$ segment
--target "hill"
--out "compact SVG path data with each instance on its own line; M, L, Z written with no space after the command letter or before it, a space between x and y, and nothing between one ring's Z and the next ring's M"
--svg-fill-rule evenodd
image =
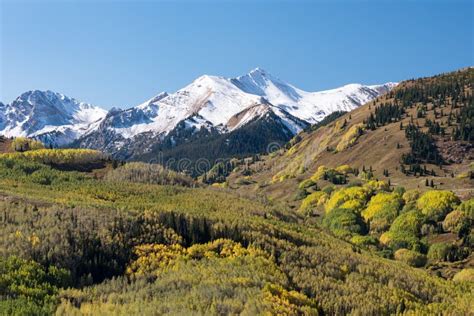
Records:
M274 150L267 156L255 155L218 164L202 176L200 185L189 177L158 166L135 162L125 163L109 160L97 151L81 149L44 149L29 139L5 140L14 151L0 154L0 307L7 314L83 314L128 315L181 314L215 315L230 314L340 315L427 315L436 314L467 315L473 313L474 273L474 200L472 196L472 68L457 72L403 82L399 87L352 112L335 112L292 139L285 147ZM99 170L85 170L79 167L103 162Z
M372 178L387 181L394 187L403 186L409 189L417 188L423 191L427 189L426 182L436 188L453 190L458 194L467 198L473 195L472 175L474 155L473 137L473 93L474 69L470 68L433 77L410 80L401 83L390 92L344 115L315 126L294 138L287 147L276 150L269 155L259 157L258 161L242 163L238 171L231 174L227 179L229 186L244 194L249 191L296 206L300 203L293 200L300 183L314 175L319 168L335 168L347 165L356 170L358 175L351 173L345 176L344 183L357 182L368 175L364 171L369 171ZM334 184L323 177L318 182L319 187ZM243 182L252 184L252 190L246 185L238 185ZM409 133L419 133L411 138Z
M304 216L273 203L240 197L231 192L206 188L186 188L179 185L165 186L150 183L142 177L144 168L130 168L130 175L138 173L138 177L120 177L127 169L105 179L94 179L81 172L56 170L39 162L33 162L7 154L0 157L0 204L3 211L0 215L0 274L0 309L9 313L70 315L75 313L128 314L184 313L203 314L257 314L261 313L297 315L340 314L425 314L442 313L467 314L472 311L472 285L469 281L471 270L466 269L456 275L456 282L432 275L421 269L413 268L402 262L390 260L375 255L364 246L338 239L318 225L306 220Z

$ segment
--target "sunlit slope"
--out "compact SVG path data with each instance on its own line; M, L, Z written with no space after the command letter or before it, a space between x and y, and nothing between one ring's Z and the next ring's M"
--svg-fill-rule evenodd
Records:
M471 68L442 75L403 82L391 92L368 103L315 130L301 133L286 149L282 149L262 158L249 166L250 172L246 170L244 175L241 169L229 177L229 185L244 192L251 191L264 194L270 197L291 202L300 182L310 177L322 166L334 168L344 165L348 165L359 170L372 168L374 178L391 182L391 186L402 185L408 188L426 189L426 180L437 188L450 189L462 196L469 196L472 192L472 181L469 177L474 156L472 141L465 137L459 137L461 115L470 117L469 127L472 132L472 86L474 70ZM403 173L401 165L403 155L411 153L411 145L406 136L406 129L412 124L431 137L443 160L442 164L422 159L417 163L421 169L426 170L423 174L410 172ZM389 121L369 127L371 113L376 119L376 109L385 105L393 105L403 109L399 117L387 115L381 119ZM347 183L358 181L360 177L348 176ZM436 134L436 123L445 132ZM239 184L244 177L251 186ZM323 180L318 184L322 187L331 183ZM410 171L410 165L404 164L406 171Z
M66 314L103 310L111 314L150 314L155 310L177 312L183 310L198 314L243 313L253 314L266 312L296 315L300 310L310 314L358 314L433 313L451 311L460 314L468 313L472 285L463 282L457 283L429 275L426 271L409 267L402 263L381 258L349 243L331 236L300 216L272 204L240 197L231 192L209 189L137 183L133 181L98 180L79 172L65 172L18 157L0 159L1 224L0 249L1 255L0 266L4 272L9 299L1 302L2 310ZM16 271L37 271L31 282L17 288ZM189 292L189 288L199 288L197 292ZM218 282L225 276L226 282ZM229 241L218 241L221 237Z

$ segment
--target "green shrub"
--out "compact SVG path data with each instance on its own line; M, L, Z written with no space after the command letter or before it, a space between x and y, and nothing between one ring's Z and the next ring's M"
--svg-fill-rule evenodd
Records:
M361 235L366 234L367 230L365 224L359 214L350 209L340 208L336 208L330 212L325 215L323 221L323 225L333 232L340 232L340 230L347 232L347 235L352 235L357 234Z
M394 193L400 196L400 197L404 197L403 196L406 191L405 188L401 186L398 186L394 188L393 193Z
M392 224L388 232L386 232L380 236L380 242L385 245L395 250L402 248L415 249L421 249L423 246L419 238L421 232L421 228L425 220L424 216L419 211L415 210L400 214Z
M105 177L106 181L111 181L124 182L122 181L153 184L170 185L175 185L192 186L194 183L193 179L190 177L165 168L163 166L156 164L150 164L138 162L131 162L126 164L108 172Z
M461 203L456 209L462 212L472 221L474 221L474 198L472 198L468 200Z
M354 235L350 240L350 242L356 245L361 247L365 247L374 246L378 244L378 240L374 237L369 235L364 236L360 235Z
M421 267L425 265L426 263L426 256L415 251L409 250L410 249L405 249L401 248L403 249L398 249L394 254L394 258L395 260L403 262L411 266L416 267Z
M443 222L443 229L448 232L451 232L457 234L468 232L469 229L472 224L472 221L465 215L466 214L458 209L449 213L445 218Z
M70 275L68 271L64 269L59 269L54 266L46 268L32 260L27 260L14 256L10 256L7 258L0 258L0 296L8 299L0 301L0 310L12 315L21 315L50 314L54 306L57 302L56 296L59 292L59 289L67 286L71 284Z
M415 202L419 199L420 195L421 194L419 190L413 189L415 190L409 190L404 192L402 196L406 204L413 202Z
M393 232L389 231L384 233L380 236L380 243L389 247L393 250L396 250L404 248L412 249L418 251L424 248L424 246L419 238L413 235L409 234L405 232Z
M0 315L26 315L54 315L56 307L56 302L46 302L38 303L30 299L23 297L18 298L12 298L4 299L0 300Z
M421 227L425 221L425 217L418 211L409 211L411 212L404 213L398 216L392 224L390 228L390 232L405 232L415 236L419 236Z
M416 209L416 204L421 194L420 191L415 189L416 190L409 190L403 193L402 197L404 201L404 206L402 212L407 212Z
M297 201L301 200L308 196L309 193L304 189L298 189L295 194L294 196L294 200Z
M55 177L51 171L52 170L43 169L39 169L41 170L36 171L32 174L31 175L31 181L38 184L45 185L50 185L53 181Z
M328 185L324 187L321 190L321 191L326 193L329 196L334 192L335 188L336 187L332 185Z
M444 243L435 243L430 246L427 256L429 260L433 262L444 261L448 260L449 255L452 250L452 245L451 245Z
M50 185L54 183L80 181L85 178L84 174L77 172L62 172L40 163L26 160L21 158L5 158L0 155L0 178L6 178L24 181L30 183L34 183L44 185Z

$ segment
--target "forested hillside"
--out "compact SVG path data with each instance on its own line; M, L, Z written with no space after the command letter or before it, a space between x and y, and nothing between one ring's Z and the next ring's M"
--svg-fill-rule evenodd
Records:
M429 188L449 189L464 197L473 196L474 126L473 116L474 102L473 95L474 69L469 68L458 71L427 78L409 80L401 83L390 92L359 108L331 121L330 118L294 138L287 147L266 156L251 164L243 163L227 180L228 185L244 193L249 191L249 185L239 185L245 177L245 183L251 183L254 192L292 204L297 207L299 202L294 203L294 198L299 192L298 186L304 180L310 178L321 168L335 169L347 165L354 169L355 173L344 174L332 174L319 180L318 184L320 188L329 185L346 185L368 179L379 179L390 183L392 187L403 186L409 189L425 190Z
M266 152L270 143L282 146L292 138L292 133L278 118L275 114L269 113L266 117L255 119L247 123L243 129L239 129L225 134L221 134L216 131L203 128L199 130L187 128L184 122L180 123L176 129L166 136L162 142L154 146L150 152L139 158L143 161L149 161L160 160L159 162L175 170L183 171L187 171L194 176L198 176L209 170L217 161L227 161L233 158L243 158L248 156ZM200 166L199 162L207 162ZM301 125L305 126L305 122L301 122Z
M164 170L135 164L111 167L101 179L94 178L95 173L58 170L39 149L36 155L44 157L45 161L31 161L20 154L5 154L0 157L0 251L2 255L0 262L0 309L7 314L142 314L147 315L159 313L180 314L285 314L292 315L343 314L351 313L364 315L438 313L467 314L472 310L472 270L462 266L451 268L455 275L433 275L422 269L413 268L412 252L395 252L395 261L376 254L370 248L372 244L363 220L341 213L340 198L351 204L370 205L362 214L377 214L377 204L372 200L386 193L401 201L393 206L406 216L418 210L425 214L424 208L431 200L398 192L390 193L384 185L369 183L356 189L364 192L346 200L346 194L334 192L325 204L329 214L335 214L321 225L307 219L305 212L291 212L284 206L257 198L247 199L225 190L206 188L186 188L190 183ZM457 197L449 194L437 220L447 215L443 222L450 231L458 232L463 240L456 249L458 257L472 241L472 202L461 204ZM71 151L68 170L75 164L84 162L81 151ZM401 204L416 200L416 206L400 211ZM424 245L424 240L415 233L414 244ZM394 236L407 236L409 243L413 240L407 231ZM163 182L150 181L146 170L155 178ZM385 250L388 257L394 246ZM167 186L153 183L175 183ZM389 228L395 232L395 221ZM466 235L466 224L471 233ZM406 244L397 244L400 250ZM448 215L458 211L458 216Z
M168 314L225 315L230 314L259 315L469 315L474 313L474 207L472 176L472 89L473 69L433 77L407 81L387 95L352 112L337 112L294 138L282 148L266 156L253 156L218 165L198 179L155 165L115 161L94 150L49 149L28 139L1 140L0 174L0 311L6 315L145 315Z

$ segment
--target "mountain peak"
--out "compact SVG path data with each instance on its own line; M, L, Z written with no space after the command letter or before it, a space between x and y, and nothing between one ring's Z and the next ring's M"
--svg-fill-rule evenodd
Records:
M74 139L81 135L94 123L103 118L107 112L100 108L68 97L63 94L48 90L30 90L22 94L9 104L3 106L1 119L3 122L0 126L0 134L8 136L22 136L35 137L45 142L57 145L62 145L70 142Z
M370 88L376 91L381 94L389 92L391 90L399 84L396 82L388 82L383 84L378 85L374 85L368 86Z
M239 77L240 78L250 77L251 78L255 81L267 81L267 80L280 83L281 84L286 84L279 79L275 77L263 68L258 67L253 69L252 69L249 73L243 76Z
M267 74L267 71L260 67L257 67L253 69L248 73L251 74L258 73L263 74Z

